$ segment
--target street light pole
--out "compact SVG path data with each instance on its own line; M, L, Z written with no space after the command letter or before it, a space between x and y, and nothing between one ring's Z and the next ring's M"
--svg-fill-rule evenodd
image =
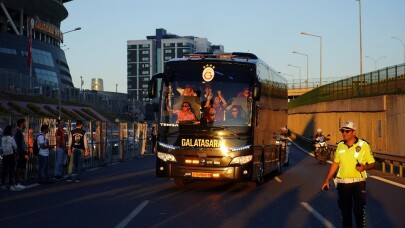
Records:
M80 30L81 30L81 27L77 27L77 28L64 32L61 34L64 34L75 31Z
M61 81L62 83L61 76L62 75L59 75L58 86L58 111L59 119L61 119L61 92L62 88ZM70 32L76 31L81 29L81 27L78 27L72 30L66 31L68 32L63 32L62 35ZM65 49L68 50L69 50L69 48ZM62 48L61 51L64 51ZM61 61L60 59L59 61Z
M308 79L309 81L308 76L309 61L309 56L307 54L301 53L295 51L291 52L293 53L306 56L307 61L306 64L307 62L306 71L307 69L306 78L306 88L308 88Z
M378 61L382 59L382 58L386 58L388 56L383 56L376 59L372 57L368 56L364 56L367 58L371 59L374 63L375 67L375 72L377 69L377 65Z
M301 67L290 64L287 65L293 67L300 69L299 70L299 87L301 90L301 78L300 80L301 76Z
M320 39L320 87L322 84L322 38L321 36L308 33L304 32L299 33L302 35L306 35L316 37Z
M362 28L361 11L361 0L355 0L359 2L359 30L360 36L359 34L360 42L360 81L363 81L363 74L362 53Z
M401 43L403 47L403 50L404 54L403 52L404 57L403 55L404 59L404 66L405 64L405 43L399 38L393 36L390 38L395 39L401 42Z
M294 75L285 73L281 73L287 76L289 76L293 77L293 83L292 87L294 90Z

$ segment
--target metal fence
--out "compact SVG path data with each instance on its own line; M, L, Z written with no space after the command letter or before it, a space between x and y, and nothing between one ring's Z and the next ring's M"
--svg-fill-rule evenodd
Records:
M401 64L385 68L379 70L345 79L321 86L302 95L289 102L289 109L301 106L330 101L345 99L357 98L384 95L405 93L405 64Z
M151 153L150 136L150 127L147 123L139 122L112 122L90 121L83 121L83 129L86 130L89 156L84 159L84 168L87 169L111 164L122 161L131 159ZM15 126L18 118L25 118L27 127L24 134L30 158L27 164L24 177L25 181L36 180L38 169L38 162L37 157L32 154L33 139L38 135L42 124L47 124L49 127L49 132L46 136L50 145L55 145L56 140L55 136L55 132L57 128L57 120L48 118L26 117L18 116L0 115L0 156L2 153L1 147L2 129L7 125L11 125ZM51 149L49 156L49 175L53 176L55 161L55 149ZM66 137L68 132L75 127L75 121L68 120L64 129ZM63 167L63 174L67 174L68 158ZM34 134L28 133L31 128ZM0 167L2 166L2 162L0 158ZM2 169L0 169L1 176Z

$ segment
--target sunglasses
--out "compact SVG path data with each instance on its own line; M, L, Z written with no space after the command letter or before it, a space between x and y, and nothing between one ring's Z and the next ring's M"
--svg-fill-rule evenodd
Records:
M348 133L352 131L353 130L342 130L344 129L340 130L341 133L345 133L343 132Z
M232 112L238 112L238 110L232 110Z
M187 105L182 105L182 107L190 107Z

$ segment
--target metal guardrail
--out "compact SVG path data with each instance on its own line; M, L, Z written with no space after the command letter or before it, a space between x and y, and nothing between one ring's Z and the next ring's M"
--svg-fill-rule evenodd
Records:
M405 93L405 64L401 64L385 68L365 74L352 77L341 80L325 85L321 86L306 93L289 102L289 109L301 106L330 101L355 98L367 97L391 94L401 94Z
M136 158L137 157L145 155L152 150L150 150L149 145L146 147L146 151L141 151L143 142L142 139L136 142L130 146L131 144L128 139L117 141L118 145L111 144L105 143L105 145L101 145L100 143L88 143L89 156L84 159L83 168L84 170L113 164L119 162ZM31 153L29 153L29 160L27 161L26 168L24 175L21 179L25 182L29 182L36 181L38 174L38 156L35 156ZM48 157L49 161L49 166L48 173L49 177L52 177L54 173L55 163L55 149L51 149ZM69 159L65 153L66 159L63 164L62 170L62 174L65 175L68 173L68 167ZM76 169L74 166L73 173L74 175L76 173ZM96 149L99 147L104 150ZM0 167L0 175L2 171Z
M375 169L387 174L387 164L389 167L389 173L400 177L404 177L405 156L393 155L386 152L372 151L377 164ZM313 143L311 139L307 138L293 132L291 133L295 136L293 141L305 149L309 151L313 151ZM328 146L331 150L331 157L327 160L333 161L336 149L336 145L329 144Z

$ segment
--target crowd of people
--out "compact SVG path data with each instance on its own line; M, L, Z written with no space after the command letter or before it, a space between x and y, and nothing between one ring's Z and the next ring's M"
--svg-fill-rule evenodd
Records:
M2 146L3 150L1 186L1 190L20 191L26 188L21 182L22 176L25 171L27 165L27 161L31 158L35 157L37 161L38 173L38 184L50 184L55 180L63 178L62 172L63 164L67 155L69 158L68 177L67 181L72 182L72 175L74 166L76 167L77 173L75 182L80 182L84 157L88 156L86 132L82 128L83 125L81 120L76 120L76 128L70 131L67 137L64 131L64 123L63 119L58 119L58 127L55 132L56 145L50 145L48 137L49 127L47 124L43 124L40 129L40 132L34 140L32 128L28 130L27 143L24 136L26 128L26 120L22 118L17 120L16 127L8 125L3 129ZM55 165L53 177L49 175L49 158L50 150L56 147L55 154ZM35 154L35 149L38 149L38 154ZM28 155L33 153L33 156Z

